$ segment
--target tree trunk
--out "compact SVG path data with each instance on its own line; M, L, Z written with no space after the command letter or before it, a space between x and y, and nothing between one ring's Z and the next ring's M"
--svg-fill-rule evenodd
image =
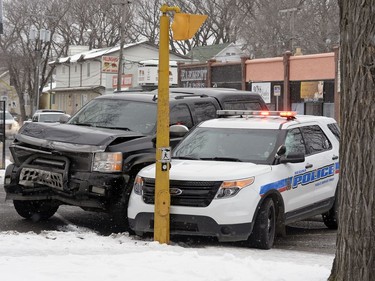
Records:
M341 129L342 135L340 147L340 180L341 184L339 199L339 224L336 254L329 281L370 281L375 280L375 153L375 6L375 0L339 0L340 12L340 28L341 46L340 50L341 62Z

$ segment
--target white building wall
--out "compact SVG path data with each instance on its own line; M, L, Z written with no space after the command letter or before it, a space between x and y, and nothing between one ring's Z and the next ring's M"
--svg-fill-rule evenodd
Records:
M111 93L117 88L113 86L113 77L117 78L117 74L113 73L103 73L101 70L101 57L81 62L71 62L56 65L56 88L65 88L84 87L101 86L105 87L107 93ZM132 75L132 83L130 87L134 87L138 86L138 62L145 60L158 60L159 56L159 50L148 45L144 44L140 44L124 49L123 53L124 61L124 74L128 74ZM170 56L170 60L181 60L181 58L172 54ZM120 52L112 52L110 56L118 56Z
M83 83L79 86L86 87L94 86L98 86L102 85L102 81L101 76L102 78L101 67L101 62L100 62L96 60L89 60L82 63L81 62L82 70L82 74L81 83Z
M70 66L65 64L60 64L56 65L56 87L62 88L69 87L69 70Z
M241 56L244 56L245 54L240 48L233 44L230 44L229 46L224 49L215 56L213 58L220 62L226 62L237 61L241 61Z

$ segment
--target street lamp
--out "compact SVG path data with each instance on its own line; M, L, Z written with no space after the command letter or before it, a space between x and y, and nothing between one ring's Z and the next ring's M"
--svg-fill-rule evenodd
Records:
M280 15L281 14L284 13L292 15L290 17L290 33L291 31L290 46L292 53L294 48L293 43L294 38L295 40L295 14L298 10L298 8L291 8L287 9L279 10Z
M39 77L40 73L40 64L42 56L42 44L45 43L50 42L51 38L51 33L49 30L43 29L38 30L33 27L30 29L29 40L31 41L35 41L35 59L36 63L35 70L35 87L36 105L34 105L34 109L33 112L34 112L39 109L40 85Z

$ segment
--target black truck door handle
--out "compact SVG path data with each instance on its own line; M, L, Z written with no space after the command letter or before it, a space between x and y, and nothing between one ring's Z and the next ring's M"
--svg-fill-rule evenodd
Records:
M337 155L333 155L332 160L337 160L339 157Z
M313 164L306 164L305 168L308 169L312 168L313 166Z

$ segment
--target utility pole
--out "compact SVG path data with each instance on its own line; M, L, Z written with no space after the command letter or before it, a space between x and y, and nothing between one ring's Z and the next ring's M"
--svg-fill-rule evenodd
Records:
M42 55L42 44L45 43L50 42L51 38L51 33L49 30L43 29L38 30L34 28L31 28L30 31L29 38L31 41L35 41L35 69L34 78L36 103L34 106L33 112L34 112L39 109L40 87L40 78L39 80L40 72L40 66Z
M293 40L295 39L295 12L299 11L298 10L298 8L291 8L287 9L279 10L279 13L283 13L290 14L290 31L291 35L290 42L290 50L292 53L294 48L294 44Z
M121 5L120 12L120 44L119 57L118 64L117 83L117 91L121 91L122 78L123 66L123 57L124 37L124 15L126 12L125 7L126 5L131 3L131 1L127 0L125 0L121 2L114 2L111 4L116 5Z

